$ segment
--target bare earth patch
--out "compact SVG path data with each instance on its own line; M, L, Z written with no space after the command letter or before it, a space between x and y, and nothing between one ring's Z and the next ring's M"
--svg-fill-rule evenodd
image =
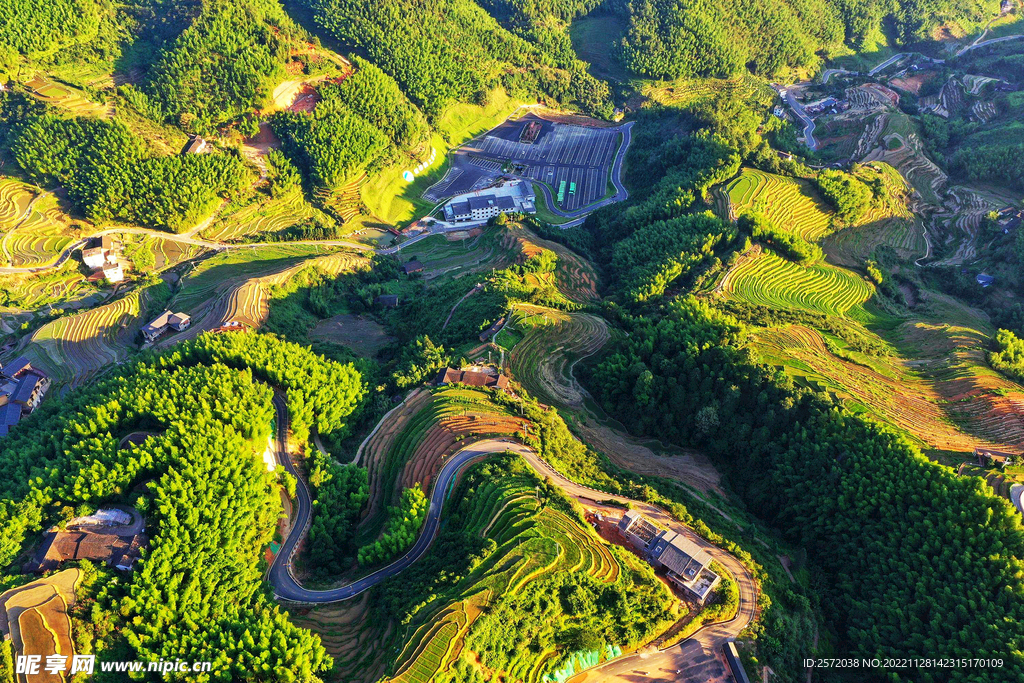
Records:
M343 314L320 322L309 334L311 338L347 346L360 355L368 357L372 357L382 348L394 340L385 331L383 326L369 318L362 316L350 314Z

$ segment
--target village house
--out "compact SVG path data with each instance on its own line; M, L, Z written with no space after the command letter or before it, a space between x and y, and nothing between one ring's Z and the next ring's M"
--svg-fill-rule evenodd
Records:
M406 275L417 273L421 273L424 269L423 264L417 260L412 260L402 264L401 268Z
M1002 468L1009 464L1012 465L1018 460L1020 454L1001 451L985 448L974 447L974 454L980 466L993 466Z
M81 250L83 264L92 271L88 279L92 281L98 281L104 279L111 283L117 283L124 280L124 271L118 260L120 253L120 243L110 235L105 235L100 238L92 240L92 246Z
M436 385L455 384L462 384L468 386L506 390L509 382L508 377L490 368L478 367L473 367L466 369L458 369L449 367L440 371L435 381Z
M656 569L664 569L668 579L695 597L698 601L703 602L721 579L710 567L713 558L693 541L678 533L659 529L651 522L634 510L628 510L619 521L618 529L623 538L641 553L645 560Z
M147 539L144 535L122 536L111 534L80 531L51 531L46 533L42 544L34 557L23 568L26 573L41 573L56 569L64 562L79 560L101 561L110 566L122 571L131 570L139 557Z
M193 135L182 150L181 155L194 154L200 154L207 150L208 144L205 139L198 135Z
M111 283L117 283L123 281L124 275L121 265L117 263L106 264L102 267L101 271L104 279Z
M143 326L140 331L146 343L151 343L169 330L179 332L183 331L189 327L191 322L190 316L183 313L174 313L169 310L164 310L159 316L149 323Z
M37 408L51 384L50 378L42 371L32 367L30 361L24 357L20 357L0 369L0 436L6 436L12 427L16 425L24 415L29 414Z

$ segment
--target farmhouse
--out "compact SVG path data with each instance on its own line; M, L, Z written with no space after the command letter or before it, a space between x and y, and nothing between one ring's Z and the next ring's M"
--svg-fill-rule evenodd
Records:
M503 316L486 330L479 335L479 339L481 342L485 342L492 338L501 328L505 321L505 317Z
M417 260L412 260L402 264L401 268L406 275L423 272L424 268L423 264Z
M95 247L82 250L82 259L87 268L94 270L101 268L106 262L106 258L103 249L99 247Z
M660 530L651 522L635 511L629 510L623 516L618 525L619 531L626 540L643 554L644 558L656 569L665 569L669 580L681 587L703 602L720 580L719 576L710 569L712 557L689 539L675 532Z
M514 180L494 187L457 196L448 201L444 207L445 219L450 222L483 221L503 213L535 213L535 195L528 184L518 180Z
M182 155L203 153L207 148L207 142L200 135L194 135L182 150Z
M993 284L995 280L995 278L991 276L984 273L981 273L976 276L976 281L982 288L986 288Z
M1020 454L994 450L990 449L975 447L974 454L978 461L979 465L986 466L992 465L1001 468L1008 464L1013 465L1018 458Z
M189 327L191 321L189 315L182 313L174 313L169 310L166 310L154 320L142 327L141 332L146 343L150 343L154 341L170 329L179 332L183 331Z
M102 561L108 565L123 571L132 569L146 542L145 536L140 535L126 536L78 531L51 531L46 534L42 543L34 558L25 565L24 571L34 573L41 573L58 568L65 561L83 560Z
M111 236L107 235L92 241L92 246L82 250L82 260L85 266L92 271L89 277L89 281L98 281L104 279L111 283L121 282L124 278L123 268L118 261L120 246L119 242Z
M468 369L458 369L449 367L442 370L435 381L437 385L452 384L462 384L475 387L483 387L504 390L508 387L508 377L489 368L472 367Z
M399 304L399 299L398 295L390 294L383 295L379 295L376 299L376 303L387 308L397 308Z
M104 279L111 283L117 283L123 281L124 275L121 265L117 263L106 264L102 267L101 271Z
M8 434L11 428L19 422L22 416L31 413L38 406L51 384L50 378L40 370L32 368L30 361L23 357L19 357L0 370L0 437Z

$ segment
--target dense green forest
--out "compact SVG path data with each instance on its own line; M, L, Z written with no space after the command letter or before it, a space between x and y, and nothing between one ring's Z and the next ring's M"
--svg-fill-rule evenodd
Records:
M312 186L336 189L379 158L387 148L389 142L384 133L350 110L344 107L319 109L313 116L281 112L275 115L272 121L275 131L284 142L284 150L299 167L305 170Z
M437 117L450 104L457 102L485 103L491 88L501 85L514 96L526 99L543 94L567 103L574 103L586 112L610 114L607 86L588 75L583 64L572 55L567 35L561 36L560 53L549 53L542 42L534 43L505 29L479 5L469 0L442 0L427 4L406 0L303 0L312 7L319 23L334 36L366 57L395 79L406 94L430 117Z
M110 5L104 0L7 0L0 4L0 68L16 63L19 55L35 58L43 57L80 42L86 42L94 38L99 29L101 19L109 10Z
M1024 675L1021 634L1017 626L1023 617L1020 558L1024 552L1024 533L1019 516L1007 502L993 496L979 479L959 477L926 459L915 447L886 428L847 413L823 394L798 389L779 371L760 365L743 343L746 328L732 317L696 301L684 299L668 306L665 316L623 317L629 337L617 342L604 359L587 372L587 382L605 408L636 432L703 449L723 463L747 505L803 547L828 579L822 585L850 656L885 657L926 657L935 650L966 658L981 652L1004 658L1004 669L970 671L965 680L1002 682ZM932 680L922 673L911 673L912 680Z
M307 557L309 566L317 575L324 576L338 575L345 569L344 562L353 555L352 541L360 511L369 498L367 470L361 467L340 465L317 449L313 449L309 481L315 493L313 517L309 532Z
M989 363L992 367L1018 382L1024 382L1024 340L1020 339L1010 330L1000 329L997 334L994 341L996 349L988 354Z
M746 69L769 78L793 69L815 69L821 65L821 55L839 54L845 46L868 51L886 40L906 44L927 40L938 26L954 25L969 33L998 12L998 3L969 0L904 0L892 3L879 0L789 0L782 2L762 0L740 3L717 3L706 0L629 0L627 13L630 22L622 43L622 62L635 74L652 78L705 77L729 77Z
M296 424L308 423L307 411L316 409L322 427L340 429L358 401L359 378L353 369L320 358L304 348L263 335L200 336L166 354L115 370L108 378L57 401L47 401L0 444L0 564L8 565L44 527L114 501L134 505L146 514L152 540L136 571L122 581L109 574L96 594L96 604L85 626L94 651L105 659L176 659L212 661L216 680L309 680L332 664L315 635L295 627L263 591L260 556L272 537L281 507L276 484L259 459L273 422L272 391L261 378L288 388L289 413ZM121 437L140 430L150 434L143 443L120 448Z
M320 106L335 109L346 107L385 133L399 149L411 149L423 141L429 129L423 116L415 106L410 103L394 80L375 65L356 56L354 61L357 71L339 84L327 83L319 91L323 101Z
M65 118L52 114L33 113L10 122L9 145L15 160L30 178L46 186L60 185L68 189L69 198L93 221L119 221L178 232L193 226L224 197L241 188L250 174L236 155L225 153L178 156L156 156L147 150L141 138L121 122L89 118ZM17 107L17 96L7 96L1 105L5 110Z
M287 32L293 29L278 0L202 0L200 11L188 28L166 46L147 74L144 90L154 98L165 115L174 117L186 130L207 133L217 124L251 111L265 103L274 82L284 77L282 65L287 53L287 42L281 38L282 29Z

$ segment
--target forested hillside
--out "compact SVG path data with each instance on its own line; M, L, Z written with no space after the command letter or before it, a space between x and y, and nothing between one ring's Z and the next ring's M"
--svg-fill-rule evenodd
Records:
M187 128L207 132L213 125L253 110L268 98L274 81L283 78L282 62L286 54L286 42L280 34L291 30L291 20L286 17L278 0L203 0L201 10L186 30L165 47L147 75L144 89L153 96L164 114L175 117Z
M104 0L7 0L0 4L0 67L14 63L17 58L16 53L34 58L47 55L76 43L91 40L98 31L101 18L111 6Z
M133 574L118 578L107 572L81 636L102 659L178 659L211 661L221 680L314 680L332 664L316 636L291 624L289 617L268 599L261 583L261 553L272 538L281 507L275 475L267 473L261 458L274 416L270 381L288 390L289 412L297 430L315 425L326 433L342 429L362 395L358 372L268 336L239 334L232 336L204 336L169 353L120 370L111 377L60 401L49 401L0 444L0 564L7 565L48 526L106 503L132 504L146 515L152 541ZM143 443L119 446L122 437L142 430L146 435Z
M580 106L587 112L610 111L607 86L586 75L585 70L571 55L553 56L544 49L506 30L479 5L469 0L441 0L431 3L421 3L410 0L303 0L314 9L318 22L335 37L365 56L397 80L406 94L430 117L437 117L451 102L485 102L488 89L501 85L515 96L527 99L540 94Z
M924 458L917 449L887 429L847 413L819 393L798 389L776 371L758 363L743 346L746 331L736 320L692 299L672 304L663 317L646 316L625 321L628 334L589 375L589 384L606 409L641 433L704 449L727 465L749 506L805 548L826 576L823 586L845 640L843 652L860 657L925 657L937 650L955 657L970 657L979 651L1003 658L1003 668L977 670L962 680L995 681L1018 680L1024 673L1021 624L1023 586L1019 568L1024 552L1024 533L1018 512L984 489L980 479L962 478ZM934 680L913 673L909 680Z
M816 68L821 62L820 55L838 54L845 45L856 50L872 49L879 41L889 40L904 44L925 40L939 26L950 26L967 33L998 12L998 3L992 0L982 3L971 0L940 0L932 3L907 0L894 5L876 0L790 0L783 2L760 0L738 3L718 3L702 0L631 0L628 5L629 27L622 43L622 62L637 75L655 78L732 76L745 68L768 78L792 68Z
M174 231L190 227L212 208L218 198L239 189L248 173L237 156L225 154L158 156L146 150L141 139L120 122L81 117L66 119L53 114L36 113L15 120L9 133L11 151L19 166L33 179L46 185L60 184L67 188L71 198L90 219L98 221L114 220ZM10 102L14 108L15 97Z

